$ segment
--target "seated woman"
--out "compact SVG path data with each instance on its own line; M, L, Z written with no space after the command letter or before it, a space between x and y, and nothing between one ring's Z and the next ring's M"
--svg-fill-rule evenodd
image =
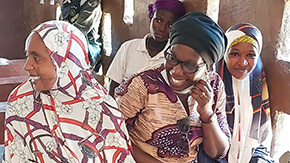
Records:
M31 78L21 84L11 92L7 105L5 139L5 155L4 160L7 162L60 162L64 163L68 162L72 163L85 162L91 163L102 162L135 162L131 154L131 146L128 139L128 135L122 114L118 110L117 105L113 98L107 95L107 93L96 81L89 70L90 68L87 52L87 45L85 37L77 28L70 24L62 21L48 21L35 28L27 38L25 47L27 59L24 69L28 72Z
M262 35L258 28L251 24L247 23L241 23L232 26L227 30L226 35L228 39L228 45L224 59L220 61L217 67L217 70L223 79L227 96L227 102L226 109L228 122L232 132L232 142L228 157L228 162L242 163L257 162L256 159L262 156L266 159L271 160L265 150L270 150L271 137L272 129L271 131L270 112L267 86L260 56L262 48Z
M216 73L211 72L212 65L220 59L223 55L226 47L227 41L223 31L214 21L204 14L196 12L187 14L179 19L172 27L170 31L170 46L165 52L165 65L155 69L147 70L136 75L116 88L116 98L121 110L124 114L129 132L131 140L133 144L134 157L138 163L147 162L153 163L156 162L193 162L198 156L198 159L206 158L206 154L212 158L217 159L223 158L229 149L230 139L230 132L226 121L225 104L225 94L223 82Z

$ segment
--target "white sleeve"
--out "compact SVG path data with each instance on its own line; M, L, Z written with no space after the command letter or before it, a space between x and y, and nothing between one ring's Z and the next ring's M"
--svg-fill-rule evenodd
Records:
M126 69L126 65L127 47L125 42L124 44L122 44L115 56L107 72L106 76L107 76L111 79L118 83L121 83L125 75Z

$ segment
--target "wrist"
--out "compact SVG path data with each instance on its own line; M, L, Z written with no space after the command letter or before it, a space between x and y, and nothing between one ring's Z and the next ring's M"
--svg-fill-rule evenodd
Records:
M216 119L216 114L214 113L212 113L208 118L204 119L203 120L200 116L200 121L203 123L213 123Z

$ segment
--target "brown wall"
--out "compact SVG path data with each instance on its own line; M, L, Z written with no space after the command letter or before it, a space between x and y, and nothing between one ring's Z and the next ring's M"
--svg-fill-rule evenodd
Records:
M24 49L24 43L26 38L32 29L42 22L46 20L55 19L55 7L49 5L49 0L45 0L45 5L40 5L38 0L1 0L0 11L0 18L1 22L0 29L0 57L4 57L10 59L14 59L25 58Z

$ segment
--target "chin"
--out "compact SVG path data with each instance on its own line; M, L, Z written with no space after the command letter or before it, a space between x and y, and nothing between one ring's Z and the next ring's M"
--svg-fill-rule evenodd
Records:
M159 37L155 37L155 40L158 42L162 43L163 42L167 42L168 39L161 38Z
M241 74L243 75L240 74L238 75L234 75L235 78L239 80L241 80L247 77L249 74Z

